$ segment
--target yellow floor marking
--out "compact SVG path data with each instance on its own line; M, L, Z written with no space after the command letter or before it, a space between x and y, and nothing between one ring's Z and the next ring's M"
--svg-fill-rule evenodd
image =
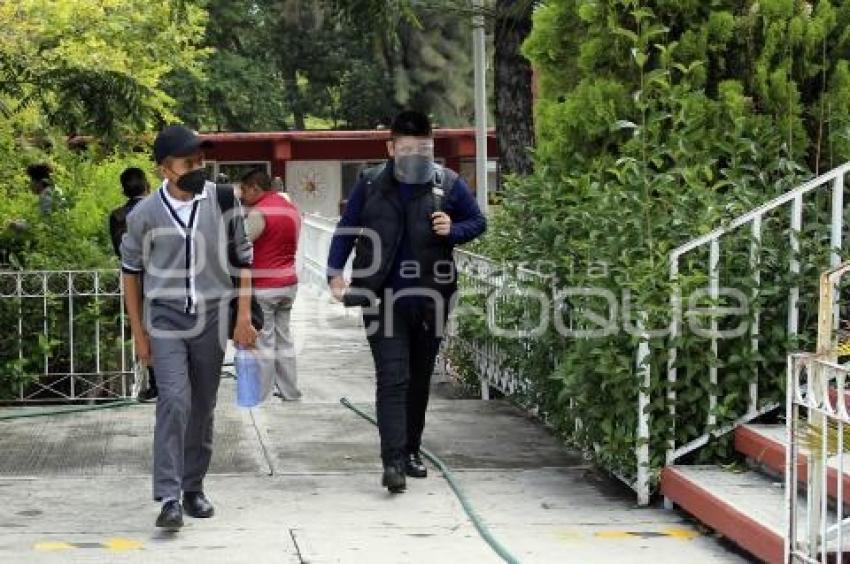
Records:
M143 547L143 543L139 541L130 539L120 538L112 538L106 540L103 544L104 548L114 551L121 551L138 550Z
M606 539L625 539L635 537L630 532L624 531L603 531L595 533L595 536L599 538Z
M72 549L75 547L69 543L63 542L52 541L50 542L44 542L35 544L34 547L35 550L44 551L59 551Z
M690 529L680 528L669 528L657 531L630 531L612 530L595 532L594 536L601 539L614 540L633 539L670 538L681 540L691 540L699 536L698 532Z
M694 530L690 529L682 529L672 528L660 531L671 537L684 540L691 540L700 536L698 532Z

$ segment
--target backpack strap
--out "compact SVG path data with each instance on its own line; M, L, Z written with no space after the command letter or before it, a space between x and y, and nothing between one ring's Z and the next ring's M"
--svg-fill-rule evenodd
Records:
M227 256L231 267L237 264L235 234L235 227L233 223L233 219L230 214L236 205L236 199L234 186L230 184L220 184L216 183L216 199L222 215L222 220L226 222L225 228L227 235ZM231 276L232 283L235 288L239 288L239 281L237 277Z
M442 211L442 206L444 201L453 188L458 177L457 173L450 169L436 163L434 179L432 186L432 194L435 210Z
M235 229L229 215L234 208L236 204L235 190L233 185L229 184L216 184L216 198L222 214L222 218L228 218L226 227L228 238L228 242L232 243L235 236Z

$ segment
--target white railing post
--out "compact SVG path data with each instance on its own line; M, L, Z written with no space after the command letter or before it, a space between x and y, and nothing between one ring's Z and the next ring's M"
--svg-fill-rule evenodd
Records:
M719 327L717 313L713 311L710 322L711 340L710 348L714 360L709 368L709 380L711 387L709 394L709 407L707 423L710 431L716 426L717 391L718 379L718 369L717 365L719 360L718 333ZM719 238L713 238L710 245L709 270L709 293L712 303L712 309L716 310L719 305L719 255L720 251Z
M800 234L802 226L802 195L797 195L793 201L791 216L791 228L789 238L789 243L791 252L791 256L789 266L789 270L792 275L796 275L800 273L800 263L799 259L800 247ZM787 330L789 336L797 336L799 328L799 288L796 284L791 287L789 294L789 304Z
M68 342L70 357L69 369L71 374L69 378L70 382L70 396L72 400L76 398L76 374L74 352L75 347L74 338L74 305L73 301L74 289L74 273L68 272L67 277L68 287L67 285L68 297L68 329L69 335Z
M665 465L671 465L675 463L674 454L676 443L675 439L676 425L676 406L677 362L678 352L676 341L678 339L682 317L681 304L681 289L679 281L679 259L677 255L671 255L669 270L671 286L669 339L670 345L668 351L667 380L667 407L670 420L669 430L670 436L667 443L667 450L665 460ZM665 496L664 503L665 508L672 509L674 504Z
M760 258L762 217L759 215L753 218L751 230L750 265L753 287L750 295L752 311L752 319L750 328L751 344L751 350L754 356L759 352L760 312L757 303L761 281L760 268ZM758 388L759 376L758 367L756 363L749 385L749 406L748 411L750 415L754 415L758 409Z
M19 272L15 275L16 281L16 287L18 307L18 325L18 358L22 365L24 360L23 349L23 299L22 276ZM23 401L25 393L23 382L19 386L19 399Z
M832 192L831 213L831 243L830 266L834 268L840 264L841 260L841 251L843 248L843 203L844 175L842 174L837 176L833 182ZM839 293L835 292L833 308L833 330L837 330L839 326L839 317L840 311L838 305Z
M797 412L795 402L797 385L795 357L789 354L786 364L787 368L786 385L786 434L785 457L785 479L784 502L786 523L785 530L784 557L782 562L789 563L791 552L796 541L796 500L797 490L795 466L796 460L796 418Z
M649 430L650 426L648 408L650 404L649 392L651 384L650 354L649 337L645 329L647 321L645 312L641 312L637 322L641 340L638 347L636 362L636 373L638 377L638 407L637 444L636 448L637 476L636 488L638 505L645 506L649 504L650 490L649 478L650 466Z

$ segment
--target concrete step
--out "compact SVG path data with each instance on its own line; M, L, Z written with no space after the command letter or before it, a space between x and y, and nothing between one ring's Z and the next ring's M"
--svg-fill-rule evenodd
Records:
M759 559L771 563L782 563L784 556L784 535L786 524L784 487L782 483L754 470L739 472L730 471L717 466L670 466L663 470L661 478L661 492L682 509ZM797 523L805 523L805 501L801 498L797 509L801 512ZM850 538L845 543L843 552L846 558L850 545ZM829 523L835 523L836 517L833 511L827 517ZM806 531L799 531L797 535L804 535Z
M737 451L743 454L774 476L783 479L785 471L787 438L785 425L753 424L747 424L739 427L735 432L735 447ZM842 457L835 456L828 458L827 479L827 491L831 498L836 499L838 494L838 485L837 476L842 473L842 496L846 504L850 501L850 455L846 454ZM799 453L797 462L799 482L805 483L807 475L808 450L803 450ZM846 450L850 450L849 444Z

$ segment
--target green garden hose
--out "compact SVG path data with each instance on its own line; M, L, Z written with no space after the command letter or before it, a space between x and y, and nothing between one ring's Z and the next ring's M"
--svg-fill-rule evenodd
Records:
M496 554L509 564L519 564L519 560L515 557L495 538L471 505L464 491L454 478L453 474L440 458L423 447L421 451L426 458L440 470L482 539L491 547ZM346 397L340 398L340 403L371 423L378 425L374 417L353 405Z
M0 414L0 421L28 418L61 415L109 409L134 405L139 405L139 402L135 400L118 400L105 403L93 405L79 406L62 409L44 409L36 411L31 411L7 414Z

